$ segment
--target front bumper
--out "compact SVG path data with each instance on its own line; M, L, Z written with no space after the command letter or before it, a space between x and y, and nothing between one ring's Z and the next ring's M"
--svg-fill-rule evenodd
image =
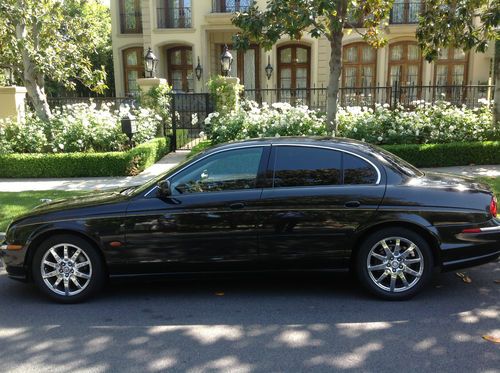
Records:
M26 269L24 265L25 249L18 251L11 251L7 250L7 244L5 241L5 233L0 232L0 261L3 265L6 271L8 276L13 279L23 281L27 281L28 278Z

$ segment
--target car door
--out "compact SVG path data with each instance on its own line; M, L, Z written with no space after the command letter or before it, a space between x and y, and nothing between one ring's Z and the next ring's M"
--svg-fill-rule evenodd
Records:
M345 265L352 242L352 235L360 225L366 222L372 217L379 205L385 192L385 182L381 183L381 174L374 164L354 154L332 149L312 146L284 145L273 145L267 174L272 180L272 187L264 189L261 202L263 224L261 232L261 256L266 266L281 267L333 267Z
M187 271L237 269L243 267L251 267L258 258L258 236L257 229L259 222L255 209L260 199L262 190L259 185L259 175L266 169L269 153L269 146L250 146L243 148L215 152L191 164L168 178L171 184L171 196L163 197L154 191L145 197L130 203L127 213L127 245L131 251L136 253L136 261L140 261L143 265L158 271Z

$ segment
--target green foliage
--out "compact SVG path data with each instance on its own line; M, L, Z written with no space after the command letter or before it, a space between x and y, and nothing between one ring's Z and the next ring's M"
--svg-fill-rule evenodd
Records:
M128 107L112 111L109 105L104 105L98 110L94 104L79 103L65 106L53 110L53 117L48 121L42 121L33 112L27 112L24 122L18 123L12 119L0 120L0 153L35 153L94 152L120 151L128 149L128 139L121 129L121 117L131 114L136 117L137 131L133 139L138 144L151 140L156 136L161 123L161 118L148 109L132 109Z
M153 164L169 152L170 145L167 138L158 138L138 146L129 151L123 152L93 153L39 154L8 154L0 155L0 162L1 178L27 178L50 177L55 178L78 177L113 176L125 176L137 174Z
M352 0L335 1L317 0L273 0L267 2L265 10L260 10L255 1L246 13L236 13L232 21L235 26L239 27L242 31L234 37L236 47L247 49L251 42L256 42L269 50L283 36L287 36L293 40L300 40L303 34L307 33L314 38L324 36L329 40L333 40L335 33L341 33L345 26L354 26L358 23L362 24L365 29L362 35L367 42L374 46L381 46L385 42L380 36L380 25L389 15L394 0L366 0L362 1Z
M485 102L480 108L471 109L464 107L457 107L443 101L431 105L422 101L415 101L415 106L411 109L400 107L392 110L386 105L373 108L350 107L339 110L338 117L339 131L342 136L356 139L375 144L408 144L431 143L442 143L491 140L497 139L499 135L492 123L492 114Z
M213 146L211 141L202 141L193 147L187 157L188 159L201 152L204 151Z
M214 76L208 81L207 85L211 94L215 100L215 107L218 112L223 113L229 112L237 108L237 103L240 95L244 88L242 85L229 83L224 76Z
M485 52L490 40L500 39L498 28L500 21L500 0L426 0L424 10L420 17L416 35L424 56L429 62L438 58L439 49L445 47L455 47L466 51L474 49L478 52Z
M162 121L167 127L171 127L172 118L171 111L171 96L169 95L173 89L168 85L164 84L162 85L156 86L149 89L149 91L140 93L138 101L140 106L154 110L155 113L161 117Z
M402 158L417 167L442 167L467 165L496 164L500 163L500 141L489 141L487 142L473 142L440 144L419 144L397 145L384 145L383 148Z
M238 110L234 110L228 113L221 113L217 112L209 114L205 121L205 126L208 138L215 144L235 140L263 137L323 135L328 135L326 123L326 118L317 112L309 109L305 106L294 107L287 103L276 103L270 106L265 105L261 108L255 103L250 101L243 104Z

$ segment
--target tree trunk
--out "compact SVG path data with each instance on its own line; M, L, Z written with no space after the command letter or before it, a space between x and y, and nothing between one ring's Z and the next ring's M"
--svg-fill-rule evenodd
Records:
M45 121L49 120L51 116L50 108L48 104L44 88L43 74L38 73L35 71L36 67L29 54L27 48L27 46L23 45L22 50L23 76L24 84L30 97L38 117ZM16 37L18 41L27 42L27 30L25 20L21 18L16 25ZM24 5L23 1L19 0L18 5L21 10Z
M494 106L493 119L493 123L497 131L500 130L499 126L500 120L500 40L496 40L495 45L494 67L494 82L495 86L494 91Z
M336 118L338 106L338 96L340 83L341 69L341 57L342 49L343 29L333 31L330 41L331 53L329 65L330 67L330 72L328 89L327 100L327 123L329 130L337 135L337 123Z

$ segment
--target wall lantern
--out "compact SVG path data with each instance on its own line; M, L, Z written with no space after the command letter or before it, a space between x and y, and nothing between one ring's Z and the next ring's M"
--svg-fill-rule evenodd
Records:
M133 143L132 142L132 138L137 131L137 127L136 118L130 114L121 118L121 128L123 133L126 134L129 139L129 143L132 148Z
M198 63L195 69L195 74L198 81L200 80L202 75L203 69L200 63L200 59L198 56Z
M150 46L144 58L145 62L145 69L148 74L149 72L149 76L151 79L154 75L158 62L158 60L154 54L151 48Z
M266 67L265 68L265 72L268 80L270 80L271 77L274 69L273 68L270 62L270 56L268 56L268 63Z
M222 70L225 76L229 76L228 75L231 70L232 63L233 61L233 57L229 51L227 44L226 46L225 44L223 52L221 56L220 61L222 66Z

